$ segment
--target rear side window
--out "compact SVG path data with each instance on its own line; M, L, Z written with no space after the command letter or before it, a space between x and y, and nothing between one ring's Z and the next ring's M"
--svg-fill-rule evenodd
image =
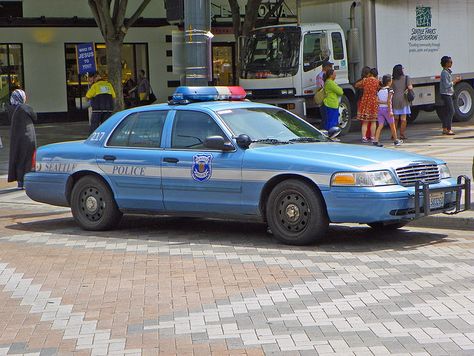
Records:
M333 32L331 35L332 39L333 53L334 60L340 60L344 59L344 54L343 41L341 33L337 32Z
M152 148L159 148L161 143L162 133L165 120L167 115L167 111L147 111L133 114L124 119L115 130L108 142L109 146L135 147Z

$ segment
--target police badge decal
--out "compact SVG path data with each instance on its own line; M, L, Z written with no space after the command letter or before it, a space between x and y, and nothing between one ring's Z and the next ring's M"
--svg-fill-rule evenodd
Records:
M210 154L198 154L193 156L193 162L191 170L191 174L193 179L200 182L206 181L210 179L212 174L212 162L213 156Z

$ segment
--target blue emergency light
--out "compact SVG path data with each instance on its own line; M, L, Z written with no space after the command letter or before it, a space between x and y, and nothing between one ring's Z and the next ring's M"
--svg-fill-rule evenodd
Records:
M238 86L221 86L199 87L182 86L178 87L172 97L174 102L195 101L206 101L229 100L244 100L246 95L245 91L242 87Z

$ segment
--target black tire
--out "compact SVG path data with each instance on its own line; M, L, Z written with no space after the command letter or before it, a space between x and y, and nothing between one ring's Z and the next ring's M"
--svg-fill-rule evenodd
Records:
M417 108L412 107L411 109L411 113L407 118L407 122L411 123L415 121L419 114L420 110Z
M340 107L339 126L342 130L340 135L344 135L349 133L351 128L352 118L352 112L350 100L344 95L341 98Z
M453 121L460 122L466 122L470 120L474 114L474 90L471 85L465 82L461 82L455 86L454 101L455 114L454 115Z
M73 187L71 197L71 210L74 218L81 228L85 230L100 231L112 229L119 223L122 215L117 206L112 193L108 186L99 178L91 176L85 176L78 181Z
M400 222L389 223L379 222L369 223L368 225L372 228L376 230L385 231L391 231L396 230L402 228L408 224L408 221L402 221Z
M319 192L313 187L302 181L294 179L289 179L278 184L271 192L268 198L266 206L266 216L268 225L276 239L286 244L295 245L304 245L316 242L325 236L329 223L326 210Z

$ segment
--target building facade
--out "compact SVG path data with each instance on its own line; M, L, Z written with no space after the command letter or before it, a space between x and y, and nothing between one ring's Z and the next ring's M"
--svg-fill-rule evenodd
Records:
M28 95L29 102L40 115L40 120L64 120L85 119L87 102L84 97L87 87L87 78L78 74L76 51L76 44L93 42L95 46L97 69L106 75L105 42L94 20L86 0L0 0L0 122L6 123L4 111L9 99L10 92L18 87L24 88ZM130 28L125 38L122 54L122 75L124 83L129 77L136 79L140 70L145 70L158 101L166 101L180 83L180 76L173 67L173 55L172 34L178 27L167 22L164 0L152 0L135 26ZM213 40L212 50L213 82L219 85L233 85L236 81L236 48L229 7L227 0L211 0ZM295 21L295 0L289 0L284 7L283 15ZM276 0L263 1L259 15L262 19ZM131 16L142 0L129 0L127 17ZM243 14L246 1L242 0L240 3Z

